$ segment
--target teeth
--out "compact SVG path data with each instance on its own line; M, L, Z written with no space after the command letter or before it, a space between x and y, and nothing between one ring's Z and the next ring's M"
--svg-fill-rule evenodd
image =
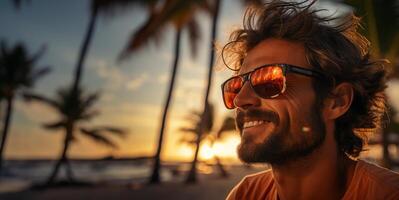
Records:
M268 123L268 121L265 121L259 120L257 121L253 121L245 122L244 124L244 128L247 128L259 125L264 123Z

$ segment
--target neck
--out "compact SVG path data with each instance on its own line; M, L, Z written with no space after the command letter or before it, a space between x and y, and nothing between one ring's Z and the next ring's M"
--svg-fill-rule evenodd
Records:
M336 145L326 144L328 140L318 149L305 158L301 158L282 165L272 165L273 176L276 182L277 190L280 200L289 200L294 199L298 200L305 199L341 199L349 185L353 174L356 162L350 159L345 155L337 151Z

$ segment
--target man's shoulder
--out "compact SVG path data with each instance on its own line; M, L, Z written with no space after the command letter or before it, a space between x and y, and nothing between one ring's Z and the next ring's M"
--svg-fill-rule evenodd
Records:
M399 199L399 174L395 172L366 161L359 160L355 171L354 180L352 182L347 195L348 195L348 199L358 199L366 198L371 199L375 198L384 199ZM350 198L349 197L354 197Z
M370 181L377 184L378 185L384 187L392 188L398 190L399 190L399 173L390 170L377 165L366 161L360 160L358 160L359 167L363 170Z
M270 193L271 193L274 187L274 181L271 169L269 169L264 171L253 174L248 175L243 178L231 191L227 198L228 199L252 199L257 198L262 196L266 196Z

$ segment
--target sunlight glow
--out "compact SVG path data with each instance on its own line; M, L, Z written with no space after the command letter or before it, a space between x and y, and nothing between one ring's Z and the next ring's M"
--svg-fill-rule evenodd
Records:
M224 158L235 159L237 158L236 149L239 143L240 143L240 139L239 136L235 135L231 135L226 137L221 140L217 141L211 146L209 141L205 141L202 143L199 156L201 160L212 160L216 154L219 158Z
M219 141L214 144L213 149L215 154L222 158L236 158L237 156L236 150L239 143L240 143L240 139L239 136L235 135L230 135L232 136L229 136L220 141Z
M205 144L201 145L200 153L199 155L201 159L205 160L209 160L213 158L215 154L214 151L215 150L211 147L209 142L203 143Z

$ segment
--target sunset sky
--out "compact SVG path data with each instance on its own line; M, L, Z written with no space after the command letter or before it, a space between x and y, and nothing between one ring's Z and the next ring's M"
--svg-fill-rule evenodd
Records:
M87 57L83 79L83 85L91 91L102 91L102 96L97 105L102 114L90 123L92 124L111 125L127 128L130 132L125 139L113 138L120 146L116 151L95 143L83 136L78 136L78 141L71 146L70 157L98 158L110 155L124 156L152 155L155 150L162 109L165 98L173 56L173 47L174 31L170 26L165 33L159 46L151 44L137 52L130 58L121 63L116 63L116 58L123 48L132 32L146 19L147 15L144 9L134 8L126 12L111 18L99 18L92 43ZM72 76L89 17L89 1L74 0L64 1L40 0L23 5L21 10L15 10L9 1L0 1L0 39L4 39L12 46L18 41L24 41L31 53L36 51L46 44L47 50L37 66L51 66L52 73L37 82L34 91L52 98L58 88L67 86L72 80ZM201 108L207 69L210 31L210 17L204 13L199 17L202 37L196 58L191 57L186 32L183 32L182 54L175 91L168 121L163 156L166 160L191 160L193 150L188 146L178 143L183 134L177 130L186 123L183 118L192 110ZM19 97L15 104L15 110L6 149L6 158L54 158L60 154L63 134L48 131L41 128L41 123L57 119L56 113L44 105L37 103L25 103ZM218 31L218 42L224 43L232 29L241 25L243 8L237 1L223 1ZM226 70L218 70L215 75L210 99L215 105L219 122L226 113L220 97L220 85L231 73ZM235 158L235 147L239 141L238 135L232 134L215 147L214 151L226 157ZM320 6L339 13L348 11L349 7L338 7L323 1ZM202 158L207 158L211 151L205 144ZM398 98L398 93L390 87L390 94Z

